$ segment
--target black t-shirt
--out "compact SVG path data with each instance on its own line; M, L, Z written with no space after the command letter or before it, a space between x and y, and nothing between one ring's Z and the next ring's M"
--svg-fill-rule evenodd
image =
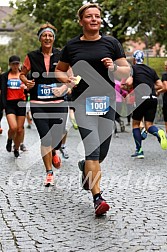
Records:
M87 75L89 75L95 83L102 80L98 76L98 74L105 79L108 83L114 87L114 84L108 75L108 70L101 61L102 58L109 57L114 61L125 56L124 50L118 40L110 36L102 35L100 39L95 41L90 41L80 40L81 35L74 38L68 42L61 52L60 61L67 63L72 67L75 76L79 74L81 76L86 74L85 72L87 71ZM74 99L80 95L91 83L86 82L82 79L78 85L73 90L72 95ZM103 87L99 89L99 95L102 92L106 95L105 93L109 91L106 90L107 85L103 85L104 83L99 84L104 86L104 90L102 91ZM98 95L98 85L95 84L94 92L95 91L94 95ZM85 62L89 64L84 65ZM94 71L90 68L93 67ZM77 64L79 62L82 64ZM89 69L89 65L91 66Z
M159 81L159 78L155 70L144 64L136 64L132 66L133 70L133 86L134 88L141 84L146 84L150 87L152 91L151 92L152 95L156 95L155 88L155 84L158 79Z
M1 90L1 78L2 74L0 74L0 92Z
M164 72L162 75L161 81L162 80L163 81L167 81L167 72ZM163 95L163 102L167 103L167 93L166 91Z
M167 72L164 72L162 75L162 81L167 81Z

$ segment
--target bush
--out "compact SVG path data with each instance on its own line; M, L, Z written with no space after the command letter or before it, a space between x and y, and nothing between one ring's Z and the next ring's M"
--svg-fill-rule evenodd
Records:
M166 57L151 57L149 58L148 59L148 65L154 69L155 69L155 70L157 73L160 79L162 75L162 74L165 70L164 63L167 59ZM147 60L146 57L144 62L146 65L147 61Z

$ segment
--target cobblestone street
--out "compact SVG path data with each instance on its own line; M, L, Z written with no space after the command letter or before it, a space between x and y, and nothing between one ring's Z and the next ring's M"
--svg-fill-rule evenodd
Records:
M81 189L80 181L81 173L77 166L78 161L83 157L79 150L80 137L78 131L69 127L69 131L67 141L67 146L70 158L66 160L63 158L63 165L61 169L55 171L55 185L46 189L43 185L45 174L44 166L40 154L39 139L34 124L31 130L26 128L25 139L25 144L28 150L27 152L21 153L21 159L14 159L13 153L8 153L5 148L7 136L7 128L6 119L4 115L2 122L3 133L0 136L0 149L1 153L0 158L1 167L0 186L0 251L5 252L76 252L80 251L93 252L103 251L108 252L167 252L167 151L161 150L159 143L153 136L149 135L143 143L143 148L145 155L145 159L137 160L131 158L130 155L134 152L135 147L130 127L126 127L126 132L119 134L119 138L113 137L108 157L102 164L102 177L101 188L103 191L103 195L111 207L106 216L99 218L95 217L92 198L91 194Z

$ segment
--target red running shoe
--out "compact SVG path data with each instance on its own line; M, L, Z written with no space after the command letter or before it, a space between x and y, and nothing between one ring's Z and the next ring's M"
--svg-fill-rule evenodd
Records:
M96 216L100 216L104 214L108 211L110 207L106 202L100 195L94 202L94 204L95 212Z
M61 158L56 154L52 156L52 164L55 168L59 169L61 167L62 163L61 162Z

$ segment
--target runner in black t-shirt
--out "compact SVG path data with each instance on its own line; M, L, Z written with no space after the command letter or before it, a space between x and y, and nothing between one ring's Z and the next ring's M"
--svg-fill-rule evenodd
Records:
M133 85L135 93L136 101L136 108L133 112L132 120L133 119L132 125L133 129L133 135L136 146L136 152L130 157L144 158L144 153L142 149L142 138L140 130L140 123L143 118L144 120L145 127L147 132L157 137L157 138L161 145L161 149L167 149L167 141L165 133L162 129L158 129L153 123L156 113L157 107L157 103L156 86L162 85L162 83L155 71L155 70L144 64L143 65L144 58L144 54L141 50L136 50L133 55L134 59L133 72L133 77L129 77L127 81L126 80L126 85ZM147 86L149 87L148 91L145 91ZM140 90L135 89L136 88L140 88ZM145 84L148 86L143 85Z
M58 79L63 82L68 83L73 87L76 77L70 78L64 73L68 70L69 66L73 69L74 76L80 75L82 78L80 82L73 88L72 93L73 107L75 107L75 115L81 137L83 141L85 152L85 160L79 161L78 166L82 171L83 187L87 190L91 190L93 197L95 212L96 215L101 215L105 213L109 210L109 206L101 196L100 183L101 173L100 164L105 158L108 152L113 128L113 123L115 116L115 100L114 79L121 79L121 77L129 76L130 72L130 67L127 61L126 61L124 52L118 40L110 36L105 36L99 33L101 22L101 9L96 3L89 3L82 6L78 11L79 23L83 29L83 34L80 35L70 40L63 49L60 59L56 68L56 75L61 74Z
M167 133L167 93L166 91L163 95L163 109L162 107L163 111L163 115L165 124L166 131ZM167 82L167 61L165 61L165 71L162 75L162 81L163 83Z

